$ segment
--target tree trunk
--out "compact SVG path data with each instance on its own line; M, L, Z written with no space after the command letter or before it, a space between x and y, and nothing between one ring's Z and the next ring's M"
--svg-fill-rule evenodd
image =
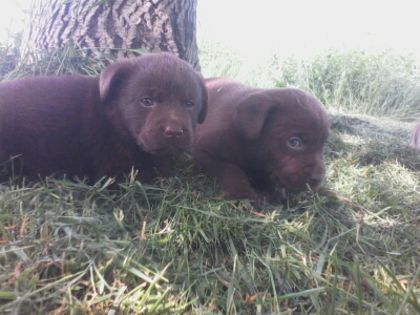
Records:
M199 69L198 51L196 39L196 16L197 0L38 0L34 0L31 20L23 37L21 54L25 57L28 53L38 57L41 52L55 50L71 44L83 49L90 55L100 55L104 53L110 53L118 57L137 55L143 52L170 51Z

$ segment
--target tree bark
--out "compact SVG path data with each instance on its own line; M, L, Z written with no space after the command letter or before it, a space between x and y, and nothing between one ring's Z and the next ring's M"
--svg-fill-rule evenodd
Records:
M144 52L168 51L177 55L199 69L198 50L196 38L196 16L197 0L39 0L35 0L29 25L24 33L21 52L23 56L30 54L36 56L45 51L55 50L71 44L84 50L90 55L100 55L104 53L110 53L118 57L126 57L140 54Z

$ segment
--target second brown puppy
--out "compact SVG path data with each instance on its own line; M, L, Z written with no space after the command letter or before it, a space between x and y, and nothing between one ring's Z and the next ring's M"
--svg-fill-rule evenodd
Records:
M202 122L206 114L207 94L203 79L190 65L175 56L165 53L145 55L137 58L120 61L107 67L98 77L78 76L66 76L32 77L0 84L0 164L16 156L14 168L20 174L33 179L53 174L65 174L69 177L77 177L95 180L103 176L113 176L121 179L134 168L140 171L140 180L149 181L159 174L168 172L167 162L176 154L191 148L196 124Z
M283 191L302 191L309 185L313 190L317 190L323 180L325 173L323 150L329 131L329 125L326 113L322 105L312 96L298 89L288 88L259 89L250 87L231 80L221 79L209 79L206 83L209 95L208 114L205 122L197 128L195 141L193 147L193 155L195 163L220 182L227 198L232 199L249 199L257 202L268 201L274 203L281 201Z

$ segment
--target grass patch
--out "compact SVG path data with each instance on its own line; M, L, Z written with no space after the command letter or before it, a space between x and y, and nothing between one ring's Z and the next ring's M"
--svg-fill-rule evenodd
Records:
M420 186L420 155L408 147L408 131L412 124L389 118L366 116L363 107L352 108L361 113L351 115L342 112L347 106L334 108L330 102L332 135L326 151L328 176L325 190L316 195L307 192L291 196L288 207L268 207L262 212L257 212L246 202L231 202L218 199L220 191L214 181L193 171L189 160L181 163L177 177L160 180L150 187L129 178L115 189L106 178L93 185L77 182L50 179L33 185L4 183L0 192L0 314L373 314L415 314L420 312ZM31 73L97 73L103 65L65 52L5 74L16 78Z
M358 50L345 52L337 51L328 51L321 54L305 58L300 58L293 56L280 58L275 55L268 61L255 60L256 65L251 65L249 61L237 59L235 55L231 56L221 52L222 48L217 45L203 43L204 47L202 66L204 73L209 76L228 76L252 85L262 87L278 86L276 87L293 86L298 87L311 92L320 99L323 104L330 108L346 112L393 118L400 120L409 121L417 119L420 115L420 76L419 65L411 55L401 55L388 51L380 53L370 53Z
M413 57L398 55L391 52L373 53L367 53L363 51L356 51L344 52L333 51L304 60L300 60L291 57L282 62L277 85L294 85L312 91L324 104L353 112L377 116L389 116L401 119L414 119L420 115L420 74L417 63Z

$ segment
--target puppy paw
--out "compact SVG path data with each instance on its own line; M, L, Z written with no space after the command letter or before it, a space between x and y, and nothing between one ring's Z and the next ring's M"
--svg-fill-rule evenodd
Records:
M284 206L287 205L288 199L288 197L285 189L283 188L279 188L281 189L276 189L275 192L270 195L270 203L274 205L276 205L280 204Z
M257 194L253 191L251 190L247 191L243 190L242 191L236 190L232 191L225 191L223 195L225 199L234 200L238 200L247 199L251 201L257 200L259 199Z
M270 203L269 197L263 194L259 194L255 200L250 200L252 205L257 209L259 209L259 210L268 206Z

